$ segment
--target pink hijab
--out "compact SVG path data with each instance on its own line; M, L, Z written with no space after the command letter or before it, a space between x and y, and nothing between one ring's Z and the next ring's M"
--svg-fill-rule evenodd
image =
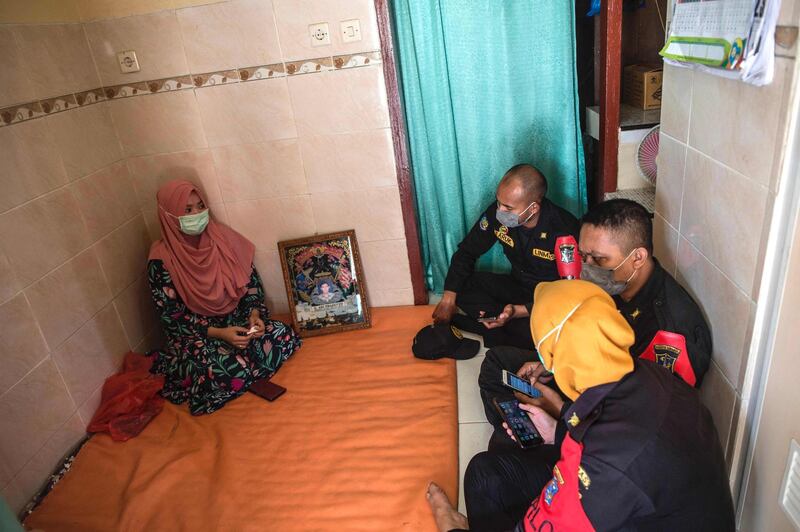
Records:
M185 207L191 192L196 192L207 206L206 200L200 190L191 182L184 180L173 180L163 185L156 194L163 238L153 244L150 251L149 260L162 260L180 296L189 309L196 313L208 316L217 316L226 314L233 310L246 292L250 277L255 248L253 244L237 232L211 218L205 231L198 236L188 236L181 231L178 217L185 214Z

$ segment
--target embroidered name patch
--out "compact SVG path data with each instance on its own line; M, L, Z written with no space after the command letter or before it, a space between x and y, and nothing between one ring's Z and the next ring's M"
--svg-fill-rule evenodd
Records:
M532 255L542 259L547 260L554 261L554 254L545 250L540 249L536 248L532 248Z
M494 231L495 236L502 242L510 247L514 248L514 242L512 238L508 234L508 227L502 225L499 229Z

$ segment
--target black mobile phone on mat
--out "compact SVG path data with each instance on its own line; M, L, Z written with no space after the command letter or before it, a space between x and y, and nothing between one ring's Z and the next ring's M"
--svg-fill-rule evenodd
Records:
M518 444L524 449L528 449L539 445L543 443L543 439L526 413L520 409L518 400L514 399L503 400L499 401L495 398L493 402L499 413L514 435Z
M286 392L286 388L276 384L266 379L261 379L251 384L249 391L254 394L271 402L275 400Z

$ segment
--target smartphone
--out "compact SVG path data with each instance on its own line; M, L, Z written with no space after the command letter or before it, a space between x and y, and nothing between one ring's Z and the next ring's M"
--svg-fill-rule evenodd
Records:
M507 386L519 392L532 398L538 398L542 397L541 392L537 389L528 381L506 370L502 370L502 382Z
M498 316L493 316L489 317L485 316L484 317L480 317L476 320L480 323L490 322L498 320Z
M285 393L287 389L266 379L262 379L252 383L249 389L250 392L269 401L274 401L284 393Z
M499 401L495 398L493 400L494 404L501 416L515 436L517 442L522 449L528 449L539 445L543 443L543 439L526 413L520 409L519 402L515 399L511 399Z

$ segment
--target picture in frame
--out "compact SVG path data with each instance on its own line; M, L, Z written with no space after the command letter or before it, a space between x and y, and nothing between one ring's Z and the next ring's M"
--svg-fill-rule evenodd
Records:
M371 323L365 283L356 237L354 230L339 232L286 241L277 242L287 293L293 326L301 337L305 337L370 327Z

